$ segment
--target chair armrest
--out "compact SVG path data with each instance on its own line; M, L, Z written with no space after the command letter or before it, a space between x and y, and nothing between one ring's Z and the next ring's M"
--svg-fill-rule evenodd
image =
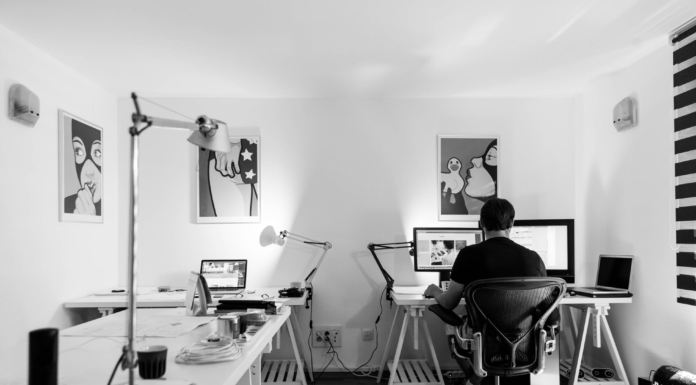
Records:
M429 305L428 309L440 318L444 323L457 327L461 326L465 323L461 316L458 315L451 310L446 309L438 304L436 305Z

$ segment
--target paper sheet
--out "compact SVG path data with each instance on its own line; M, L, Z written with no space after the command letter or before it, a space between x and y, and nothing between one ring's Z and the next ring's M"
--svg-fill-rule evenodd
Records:
M393 292L399 294L421 295L425 292L426 286L393 286Z
M202 325L209 323L215 319L211 317L194 317L182 315L154 315L146 317L137 317L136 333L137 337L167 337L171 338L179 336L189 332ZM64 330L61 334L62 336L99 337L127 337L126 326L124 320L120 317L106 317L98 320L102 322L90 322Z

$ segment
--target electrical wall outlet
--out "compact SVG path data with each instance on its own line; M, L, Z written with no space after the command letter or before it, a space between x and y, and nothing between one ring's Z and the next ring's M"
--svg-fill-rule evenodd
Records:
M370 328L364 328L366 329L362 329L362 340L365 341L370 341L374 339L374 330Z
M313 327L314 335L312 338L312 347L319 348L327 348L331 346L336 347L340 347L342 339L342 326L335 325L337 326L317 326ZM325 341L325 338L329 338L331 344Z

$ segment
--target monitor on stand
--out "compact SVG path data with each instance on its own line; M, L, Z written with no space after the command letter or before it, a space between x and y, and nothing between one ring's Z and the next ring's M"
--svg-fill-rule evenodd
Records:
M413 238L415 245L414 265L415 271L424 272L440 272L439 283L444 282L449 282L451 269L460 250L468 246L482 242L485 238L482 229L478 228L438 228L434 227L428 228L414 228L414 234Z
M575 283L574 264L574 220L570 219L562 220L515 220L510 236L510 239L527 248L536 251L544 262L549 277L556 277L564 279L568 283Z

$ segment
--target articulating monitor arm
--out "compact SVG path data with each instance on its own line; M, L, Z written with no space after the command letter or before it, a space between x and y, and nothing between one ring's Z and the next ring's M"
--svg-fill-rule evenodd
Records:
M368 248L373 256L375 261L379 268L387 283L386 295L386 299L390 301L392 300L390 293L392 288L393 288L394 280L384 268L376 255L375 251L391 249L401 249L408 248L410 249L409 254L413 256L413 250L414 244L411 240L406 242L402 242L390 243L379 244L369 243Z

